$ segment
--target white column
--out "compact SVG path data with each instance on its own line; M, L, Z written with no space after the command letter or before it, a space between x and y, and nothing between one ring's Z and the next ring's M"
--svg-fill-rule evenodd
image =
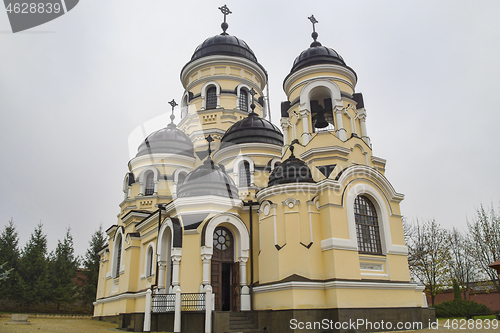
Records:
M172 286L178 286L179 284L179 269L181 258L181 256L179 255L172 255L172 262L173 266L172 277Z
M309 123L308 118L310 113L309 110L306 109L299 112L302 117L302 122L303 126L302 141L303 145L307 145L311 138L311 134L309 132Z
M345 141L347 140L347 136L346 131L343 126L342 113L342 108L338 107L336 107L334 112L335 112L336 117L337 133L337 137L343 141Z
M246 274L246 264L248 260L248 258L240 258L240 284L241 288L240 301L240 310L243 311L250 311L251 309L251 300L248 285L247 287Z
M206 297L205 300L205 333L211 333L212 329L212 294L212 289L210 285L207 285L205 288Z
M206 286L210 284L210 260L212 256L211 255L205 254L206 255L202 255L203 267L203 280L202 284Z
M281 118L281 120L280 122L284 137L284 144L282 154L283 154L285 150L287 145L289 145L290 141L289 138L289 134L288 129L290 125L289 126L288 118Z
M178 286L175 291L175 295L174 322L174 332L176 333L180 333L181 331L181 290Z
M370 139L367 134L366 123L366 112L364 108L358 110L358 117L360 121L361 129L361 137L364 142L371 147L371 143Z
M158 182L156 179L154 182L154 195L157 195L158 189Z
M149 332L151 329L151 314L152 296L152 292L149 288L146 292L146 300L144 321L143 330L145 332Z
M160 292L166 288L165 283L165 274L167 262L165 261L160 261L159 263L158 282L158 288Z

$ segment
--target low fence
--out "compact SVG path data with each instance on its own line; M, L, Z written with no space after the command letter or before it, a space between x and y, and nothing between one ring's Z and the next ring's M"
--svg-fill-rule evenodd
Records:
M206 293L181 293L181 311L204 311L206 304ZM175 309L175 298L176 294L155 294L152 299L152 312L155 313L173 312Z

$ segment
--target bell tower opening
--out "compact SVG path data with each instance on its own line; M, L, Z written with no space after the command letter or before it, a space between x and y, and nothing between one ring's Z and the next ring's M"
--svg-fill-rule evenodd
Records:
M313 132L323 131L324 130L331 131L335 130L334 124L334 120L332 104L332 100L330 95L330 91L325 87L317 87L311 91L310 96L310 101L312 126Z

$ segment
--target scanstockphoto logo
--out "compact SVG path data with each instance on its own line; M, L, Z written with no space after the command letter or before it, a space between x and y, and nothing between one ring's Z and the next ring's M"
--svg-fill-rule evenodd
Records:
M38 26L55 19L65 14L74 8L78 4L79 0L43 0L33 1L27 0L21 1L17 0L4 0L5 6L13 33L23 31Z

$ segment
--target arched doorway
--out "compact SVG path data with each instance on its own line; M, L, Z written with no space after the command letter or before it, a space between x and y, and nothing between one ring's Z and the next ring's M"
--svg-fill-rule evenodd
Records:
M234 238L232 233L225 227L217 227L213 234L213 254L211 260L211 284L215 298L215 311L239 311L239 264L234 262Z

